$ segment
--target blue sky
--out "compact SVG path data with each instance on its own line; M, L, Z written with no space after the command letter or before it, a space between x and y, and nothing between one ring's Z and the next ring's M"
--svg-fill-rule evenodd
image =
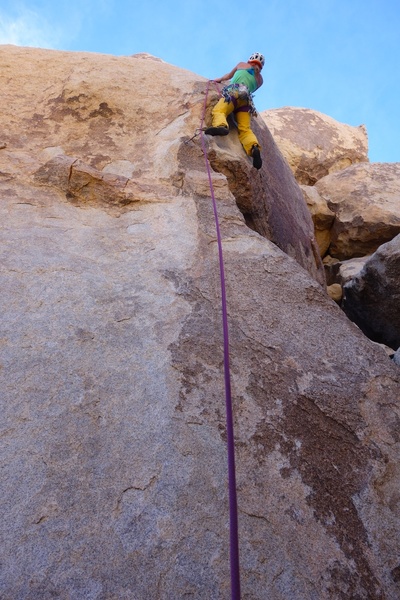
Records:
M304 107L319 111L350 125L366 124L369 138L369 157L372 162L400 162L400 0L233 0L224 3L207 0L153 0L147 3L130 0L2 0L0 6L0 43L75 51L86 51L120 55L148 52L170 63L211 79L224 74L255 51L262 52L266 57L264 84L255 97L258 110L288 106Z

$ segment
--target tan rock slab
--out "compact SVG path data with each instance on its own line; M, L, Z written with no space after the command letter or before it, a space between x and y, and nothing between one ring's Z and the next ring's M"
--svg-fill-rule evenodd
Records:
M128 57L50 51L0 46L0 125L7 147L0 151L0 410L1 468L0 537L2 541L1 598L5 600L47 598L75 599L224 599L230 596L229 534L224 373L219 252L213 206L207 190L204 159L198 139L186 144L199 126L207 83L202 78L147 55ZM232 131L225 141L208 141L221 234L226 284L232 397L234 412L242 597L274 600L305 598L395 598L399 593L400 519L399 509L399 367L363 335L327 295L314 251L313 224L302 193L265 124L258 118L254 124L266 153L261 172L255 172Z
M329 175L318 182L315 186L320 196L327 202L328 206L335 214L335 219L331 232L332 241L329 250L330 254L342 260L370 255L381 245L394 238L400 231L400 163L362 163L348 168L343 171Z
M329 174L343 169L353 164L368 161L368 141L366 127L362 125L356 127L341 123L322 113L306 108L285 107L263 111L261 115L271 132L278 146L291 168L298 182L305 185L313 185L320 179Z

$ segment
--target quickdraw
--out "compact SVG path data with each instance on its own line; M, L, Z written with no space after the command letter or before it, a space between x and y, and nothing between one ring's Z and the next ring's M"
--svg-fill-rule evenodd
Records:
M201 132L205 130L207 128L203 127L205 128L197 128L195 131L194 135L190 138L184 141L184 144L187 144L198 136Z

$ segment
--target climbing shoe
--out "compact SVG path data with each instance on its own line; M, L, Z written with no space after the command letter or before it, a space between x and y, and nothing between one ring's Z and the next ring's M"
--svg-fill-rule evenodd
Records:
M222 135L223 136L228 135L229 131L228 127L223 126L219 126L221 127L209 127L205 129L204 133L207 135L218 136Z
M256 169L260 169L262 165L262 161L260 151L260 147L256 144L252 146L251 155L253 159L253 165Z

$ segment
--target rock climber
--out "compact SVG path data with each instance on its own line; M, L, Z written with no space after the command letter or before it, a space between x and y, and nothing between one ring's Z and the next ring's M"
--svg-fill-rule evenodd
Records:
M247 62L241 62L224 76L214 80L219 83L231 79L231 83L222 89L222 96L212 111L212 126L205 129L205 134L214 136L219 135L227 135L229 131L227 118L233 111L237 123L239 139L245 151L253 160L253 165L256 169L260 169L262 165L261 149L257 139L251 128L251 115L257 115L252 98L253 93L263 84L261 72L266 60L263 55L257 52L251 55Z

